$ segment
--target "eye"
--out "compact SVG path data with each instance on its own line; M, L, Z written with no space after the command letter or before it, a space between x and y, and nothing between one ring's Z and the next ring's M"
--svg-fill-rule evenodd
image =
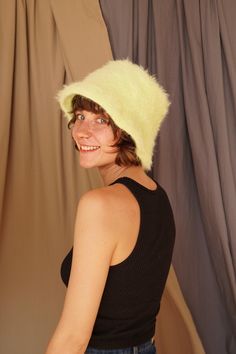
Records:
M80 113L79 113L75 114L76 121L77 120L84 120L85 118L86 117L82 114Z
M99 124L107 124L108 125L109 124L109 120L102 117L101 117L97 119L99 122Z

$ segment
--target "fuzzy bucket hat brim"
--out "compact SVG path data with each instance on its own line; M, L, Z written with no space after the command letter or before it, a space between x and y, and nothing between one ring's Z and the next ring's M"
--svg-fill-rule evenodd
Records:
M140 159L145 170L150 170L151 167L156 137L162 122L167 113L169 105L168 95L165 91L159 84L156 79L140 66L137 65L127 60L113 60L88 75L81 81L72 83L66 86L57 94L57 98L64 113L69 120L72 118L72 100L75 95L81 95L99 104L111 117L117 126L126 131L134 139L136 146L136 154Z

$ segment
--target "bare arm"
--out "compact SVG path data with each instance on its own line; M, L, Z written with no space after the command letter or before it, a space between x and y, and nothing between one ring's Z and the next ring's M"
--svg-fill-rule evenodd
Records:
M116 242L115 231L117 227L117 218L109 203L103 191L93 190L84 194L80 200L77 211L75 224L73 256L70 278L64 304L62 314L57 327L50 341L45 354L81 354L85 351L90 339L104 289L113 253L116 246Z

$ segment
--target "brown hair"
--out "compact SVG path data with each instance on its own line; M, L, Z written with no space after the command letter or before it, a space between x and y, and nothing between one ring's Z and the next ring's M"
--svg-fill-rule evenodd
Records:
M136 154L135 149L136 151L136 145L133 139L128 133L117 126L112 119L100 105L89 99L85 97L79 95L75 95L72 100L72 111L69 113L73 113L74 115L68 124L69 130L74 123L76 119L75 114L76 110L86 110L94 113L98 113L105 114L109 119L109 125L111 125L115 140L118 139L111 147L117 147L119 152L116 157L115 163L120 166L129 166L133 165L138 166L142 166L141 160ZM78 150L76 143L74 147Z

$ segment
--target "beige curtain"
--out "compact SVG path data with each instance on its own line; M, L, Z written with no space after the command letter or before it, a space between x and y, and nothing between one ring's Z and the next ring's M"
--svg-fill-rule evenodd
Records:
M51 0L29 0L21 1L0 1L0 89L1 109L0 132L0 223L1 236L0 243L0 273L1 281L0 304L0 353L34 354L43 353L47 343L54 330L60 315L66 290L60 278L60 265L64 256L71 246L76 205L81 194L87 190L102 185L102 181L96 169L92 170L84 170L79 167L78 157L54 97L64 83L82 78L87 73L109 60L112 56L106 29L97 0ZM179 285L170 276L167 286L160 318L160 330L159 339L163 354L173 353L169 348L169 342L176 343L181 341L190 345L181 344L181 348L189 348L181 354L199 353L203 352L198 344L198 337L180 291L175 292ZM173 333L170 323L175 323L176 318L178 324ZM175 334L180 331L185 334L179 338ZM187 312L188 322L184 319Z
M180 288L173 267L171 266L161 304L161 308L157 318L156 335L155 337L157 342L158 354L204 354L205 352L188 308L185 302Z

